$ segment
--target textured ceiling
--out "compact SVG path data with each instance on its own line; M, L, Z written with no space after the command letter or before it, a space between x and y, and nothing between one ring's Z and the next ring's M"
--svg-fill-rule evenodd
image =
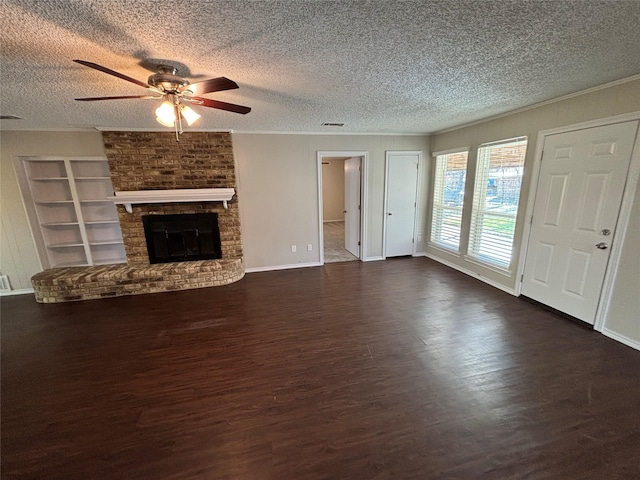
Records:
M160 129L153 114L158 101L134 100L75 103L74 97L144 94L145 90L127 82L77 64L72 59L86 59L144 81L152 72L149 65L171 62L193 81L219 76L231 78L241 86L238 90L208 94L210 98L250 106L254 110L246 116L200 107L198 130L415 133L434 132L640 73L640 0L541 0L309 1L101 0L1 0L1 115L17 115L24 120L2 120L2 129L67 129L71 128ZM322 122L345 122L345 127L322 127Z

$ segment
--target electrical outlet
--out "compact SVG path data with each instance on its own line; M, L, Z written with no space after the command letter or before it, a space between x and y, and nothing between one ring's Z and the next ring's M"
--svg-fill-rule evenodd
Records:
M308 244L307 247L307 251L311 251L313 250L313 246L312 244Z
M291 251L292 253L296 253L297 252L297 248L296 245L291 245Z

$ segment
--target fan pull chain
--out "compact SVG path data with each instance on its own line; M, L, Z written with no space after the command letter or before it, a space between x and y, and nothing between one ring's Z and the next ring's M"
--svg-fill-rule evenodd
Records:
M179 106L179 102L174 96L174 108L176 120L174 122L175 134L176 138L176 142L179 143L179 134L181 134L183 130L182 129L182 125L180 115Z

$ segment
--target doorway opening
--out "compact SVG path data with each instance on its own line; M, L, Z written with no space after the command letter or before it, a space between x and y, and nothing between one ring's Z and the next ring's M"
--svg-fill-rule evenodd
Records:
M364 240L366 231L365 224L366 172L367 152L324 151L318 153L318 174L320 253L322 264L360 260L364 261L366 249Z

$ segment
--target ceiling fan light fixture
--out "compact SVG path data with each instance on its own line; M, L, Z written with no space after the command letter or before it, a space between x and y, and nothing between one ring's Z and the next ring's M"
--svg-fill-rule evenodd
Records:
M179 141L179 134L183 133L182 124L183 119L190 126L199 119L200 115L181 102L186 102L201 106L243 114L249 113L252 108L220 101L199 97L205 94L239 88L237 83L225 77L212 78L191 84L187 79L177 75L177 69L170 65L158 65L158 72L149 77L147 83L145 83L116 71L95 63L83 60L75 59L74 62L129 82L149 90L153 95L137 95L79 98L75 99L79 101L93 101L131 99L154 99L163 98L163 102L156 110L156 119L161 125L175 129L176 141Z
M180 112L181 116L185 119L188 125L190 126L198 120L201 116L192 109L186 105L182 105L180 108Z
M161 124L168 127L173 127L175 123L176 119L174 104L166 100L155 110L156 116L156 120Z

